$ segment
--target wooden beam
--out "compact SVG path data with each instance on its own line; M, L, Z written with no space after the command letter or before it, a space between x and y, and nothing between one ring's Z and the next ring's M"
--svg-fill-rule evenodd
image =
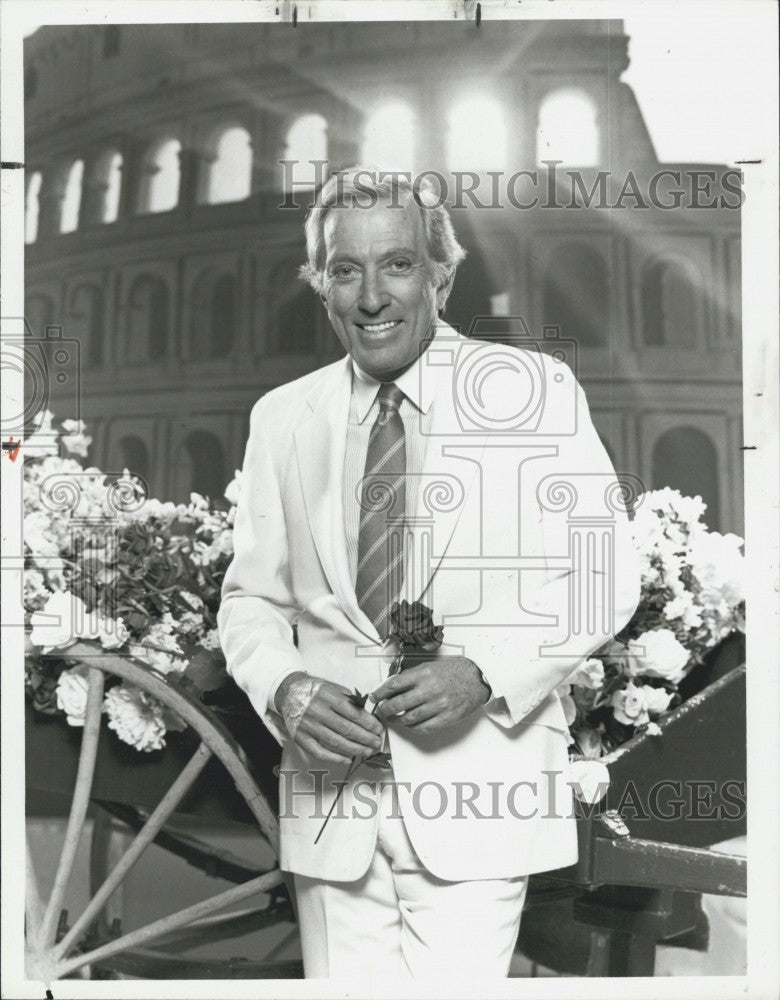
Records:
M614 839L597 836L593 844L592 882L596 884L629 885L664 888L740 897L747 895L747 858L703 849L625 837Z

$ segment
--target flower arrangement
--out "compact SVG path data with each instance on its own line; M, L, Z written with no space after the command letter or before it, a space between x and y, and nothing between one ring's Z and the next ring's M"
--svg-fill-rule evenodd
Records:
M85 665L68 656L68 648L80 639L139 660L205 700L230 684L215 627L222 580L232 554L232 529L240 486L239 472L225 491L224 509L193 492L187 505L146 498L141 482L127 472L116 478L82 465L90 442L80 421L65 421L55 430L50 412L36 418L36 432L24 445L25 612L29 635L25 689L36 711L62 715L72 727L84 724L87 682ZM574 757L594 759L608 752L644 727L653 733L656 720L680 703L678 684L712 647L733 631L744 629L741 538L709 531L701 521L703 501L666 489L643 494L631 525L642 568L642 599L631 621L615 639L580 666L558 690L571 732ZM168 732L183 729L181 721L145 692L116 678L108 683L103 706L109 726L121 740L144 752L163 749ZM430 641L432 648L441 643L441 629L417 606L398 608L392 623L398 670Z
M225 510L214 509L205 498L193 493L188 504L163 503L146 497L140 481L128 474L110 479L94 468L84 468L74 455L86 456L90 441L81 422L65 421L59 434L53 429L51 413L45 412L36 417L36 433L27 441L24 474L25 610L29 636L25 687L35 709L48 714L63 713L71 726L84 726L87 682L85 665L68 658L68 647L83 639L144 662L169 680L201 696L228 683L216 627L221 582L232 554L232 529L239 486L238 478L227 488ZM107 687L104 704L108 725L125 742L145 752L164 748L167 731L184 729L182 722L156 700L133 685L117 681Z
M579 667L558 689L571 735L575 757L595 759L612 750L642 729L656 735L659 731L656 721L680 703L679 683L703 658L706 653L732 632L744 632L744 611L742 538L710 531L701 519L706 507L700 497L689 498L667 487L639 496L630 526L641 564L641 599L629 624L610 642Z

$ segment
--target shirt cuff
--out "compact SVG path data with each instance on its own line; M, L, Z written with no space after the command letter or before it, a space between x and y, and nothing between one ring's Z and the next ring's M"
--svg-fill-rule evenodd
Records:
M285 678L291 674L301 672L300 668L286 668L277 675L272 682L268 692L267 707L269 712L274 713L277 717L281 718L275 703L275 699L278 689Z

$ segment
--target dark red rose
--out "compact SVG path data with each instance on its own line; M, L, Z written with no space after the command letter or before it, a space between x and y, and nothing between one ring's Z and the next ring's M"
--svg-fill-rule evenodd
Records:
M406 647L410 646L427 651L432 651L440 647L443 641L443 627L434 625L432 610L419 601L411 603L403 600L393 604L390 614L391 634L397 636Z

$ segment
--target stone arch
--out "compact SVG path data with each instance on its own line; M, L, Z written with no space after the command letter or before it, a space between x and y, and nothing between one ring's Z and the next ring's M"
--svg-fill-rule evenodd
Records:
M212 268L207 268L199 274L194 286L191 310L189 357L193 360L209 360L227 356L233 347L237 317L237 283L233 273Z
M684 495L692 496L700 495L708 507L703 518L711 528L717 530L721 522L718 451L710 436L698 428L683 425L671 429L661 434L654 444L652 452L651 478L652 488L657 489L667 486L680 491Z
M316 351L317 335L318 301L312 290L298 278L297 273L300 261L296 259L285 259L276 264L270 275L270 309L269 354L310 354Z
M159 360L167 356L169 335L169 292L167 284L162 277L146 273L138 276L133 283L128 294L124 353L127 363L141 363L152 360Z
M308 185L314 188L319 174L310 161L322 161L328 159L328 151L327 122L323 115L316 113L309 113L297 117L287 129L284 159L294 161L295 178L298 185Z
M180 141L176 137L169 136L158 140L148 147L142 158L140 182L138 191L137 208L138 214L153 214L172 210L178 204L181 173L180 155L182 147Z
M192 491L216 501L220 500L227 485L225 452L221 441L213 432L200 429L190 432L179 447L175 473L176 499L186 501Z
M250 133L243 125L231 123L222 126L213 132L209 142L210 156L205 165L205 177L201 184L199 201L208 204L219 204L246 200L251 195L253 160L252 143Z
M104 303L102 289L95 284L84 283L73 288L68 301L68 324L66 330L68 336L78 340L81 346L82 363L88 368L95 368L103 363L105 334L104 323Z
M552 91L545 95L539 106L536 136L536 159L538 163L548 160L561 160L561 166L586 167L598 165L600 160L600 131L596 104L591 95L581 88L563 87Z
M649 262L643 272L641 286L641 308L643 341L645 346L662 347L670 346L691 349L696 347L700 339L701 313L700 277L691 262L677 257L658 257Z

